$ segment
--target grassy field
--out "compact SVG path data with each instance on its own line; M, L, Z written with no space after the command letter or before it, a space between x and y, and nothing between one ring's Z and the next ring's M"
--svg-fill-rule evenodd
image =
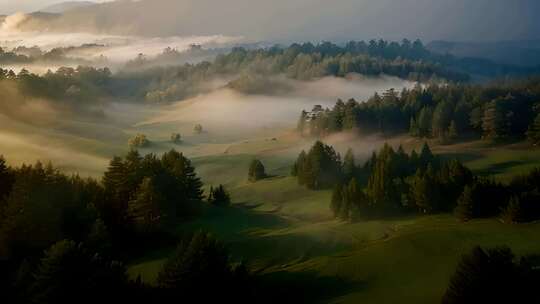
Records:
M427 216L421 217L415 216L350 224L333 220L329 209L330 191L311 191L298 186L295 179L287 176L295 153L284 152L293 148L300 151L305 143L294 145L279 139L275 142L260 141L259 151L255 142L243 142L232 145L237 152L246 151L250 153L229 153L193 158L200 177L209 184L224 183L232 194L234 206L226 209L208 207L203 216L178 227L178 231L208 230L226 242L234 259L247 261L253 270L263 278L273 282L281 282L309 293L308 302L337 303L434 303L439 301L460 256L476 245L487 246L509 245L518 254L540 253L540 223L509 226L501 223L497 219L479 220L463 224L450 215ZM540 164L540 152L528 149L523 143L494 147L479 141L465 144L433 147L435 152L449 158L458 158L478 174L493 175L504 182ZM145 281L152 283L169 252L162 250L134 262L129 269L131 276L141 275ZM272 177L256 183L248 183L246 174L249 162L255 157L262 159ZM401 141L407 149L419 148L423 142L408 139Z

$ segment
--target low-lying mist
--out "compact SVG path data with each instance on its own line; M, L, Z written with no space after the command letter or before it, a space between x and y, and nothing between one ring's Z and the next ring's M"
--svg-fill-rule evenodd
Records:
M310 110L316 105L320 105L324 108L333 106L338 98L345 99L354 98L359 101L365 100L377 92L382 92L391 88L398 90L412 87L415 83L391 77L367 78L356 75L351 75L347 78L327 77L309 82L286 79L282 77L268 81L273 83L286 82L287 89L276 95L258 94L245 94L229 88L224 88L186 100L177 102L160 110L159 113L138 124L140 126L144 126L164 124L179 124L186 132L196 124L202 124L210 132L222 135L233 135L244 136L255 133L263 129L289 129L295 126L302 110Z

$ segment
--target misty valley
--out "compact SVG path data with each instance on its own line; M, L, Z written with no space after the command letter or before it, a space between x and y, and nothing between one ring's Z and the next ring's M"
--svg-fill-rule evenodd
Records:
M51 2L47 0L16 4L0 0L0 125L0 303L165 303L222 301L240 303L540 303L540 233L540 40L533 28L537 20L526 13L539 6L527 0L516 3L460 0L455 3L383 0L379 4L341 0L325 5L312 0L270 2L234 0L227 6L209 1L137 0ZM500 15L511 6L520 22L509 18L515 28L502 30L488 18L479 22L476 14ZM398 8L413 21L413 8L431 16L400 26L386 14Z

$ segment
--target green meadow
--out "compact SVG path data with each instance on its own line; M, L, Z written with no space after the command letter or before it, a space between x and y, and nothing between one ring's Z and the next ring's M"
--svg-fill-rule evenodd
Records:
M306 293L305 301L327 303L433 303L439 301L461 255L476 245L487 246L509 245L517 255L540 253L540 222L508 226L495 219L477 220L463 224L450 214L427 216L408 216L383 220L362 221L353 224L334 220L329 207L331 191L311 191L297 185L296 179L289 176L290 167L304 143L280 137L273 141L265 139L233 144L228 149L239 153L222 153L192 158L197 170L207 186L224 184L231 193L234 205L230 208L204 206L201 216L175 228L179 234L199 230L210 231L227 244L233 259L246 262L261 279L278 284L286 284ZM503 182L540 164L540 154L520 143L500 146L494 146L476 141L458 145L434 146L433 150L444 157L459 159L480 175L491 175ZM129 272L132 277L140 276L145 282L153 283L161 266L169 255L171 249L159 249L131 262ZM263 160L270 178L254 183L247 182L247 167L254 157ZM409 150L420 147L421 141L400 138L388 141L393 144L401 143ZM338 145L356 144L349 141Z

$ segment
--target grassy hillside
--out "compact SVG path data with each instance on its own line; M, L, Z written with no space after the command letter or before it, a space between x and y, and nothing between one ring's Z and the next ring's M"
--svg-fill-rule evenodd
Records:
M286 151L293 149L301 150L302 144L285 143L278 138L277 142L267 141L238 143L233 146L236 151L249 151L249 153L234 153L200 157L194 159L198 172L208 184L224 183L231 193L234 203L232 208L206 207L202 217L177 227L179 232L208 230L227 243L234 259L247 261L255 271L270 283L288 284L310 295L304 301L311 302L317 300L323 303L433 303L439 301L460 256L476 245L489 246L510 245L517 254L540 253L540 223L509 226L492 219L461 223L451 215L401 217L387 220L367 221L351 224L333 220L329 209L330 191L311 191L297 185L295 178L287 176L295 154ZM530 149L524 144L493 146L478 141L458 145L434 146L434 151L446 157L456 157L463 161L478 174L492 175L504 181L533 167L540 165L540 152ZM144 280L152 283L168 254L168 250L161 250L134 262L129 269L133 276L141 274ZM247 170L249 162L256 157L261 159L272 177L256 183L247 183ZM391 140L392 144L403 143L406 149L418 148L422 142L405 138ZM346 142L352 146L359 143Z

